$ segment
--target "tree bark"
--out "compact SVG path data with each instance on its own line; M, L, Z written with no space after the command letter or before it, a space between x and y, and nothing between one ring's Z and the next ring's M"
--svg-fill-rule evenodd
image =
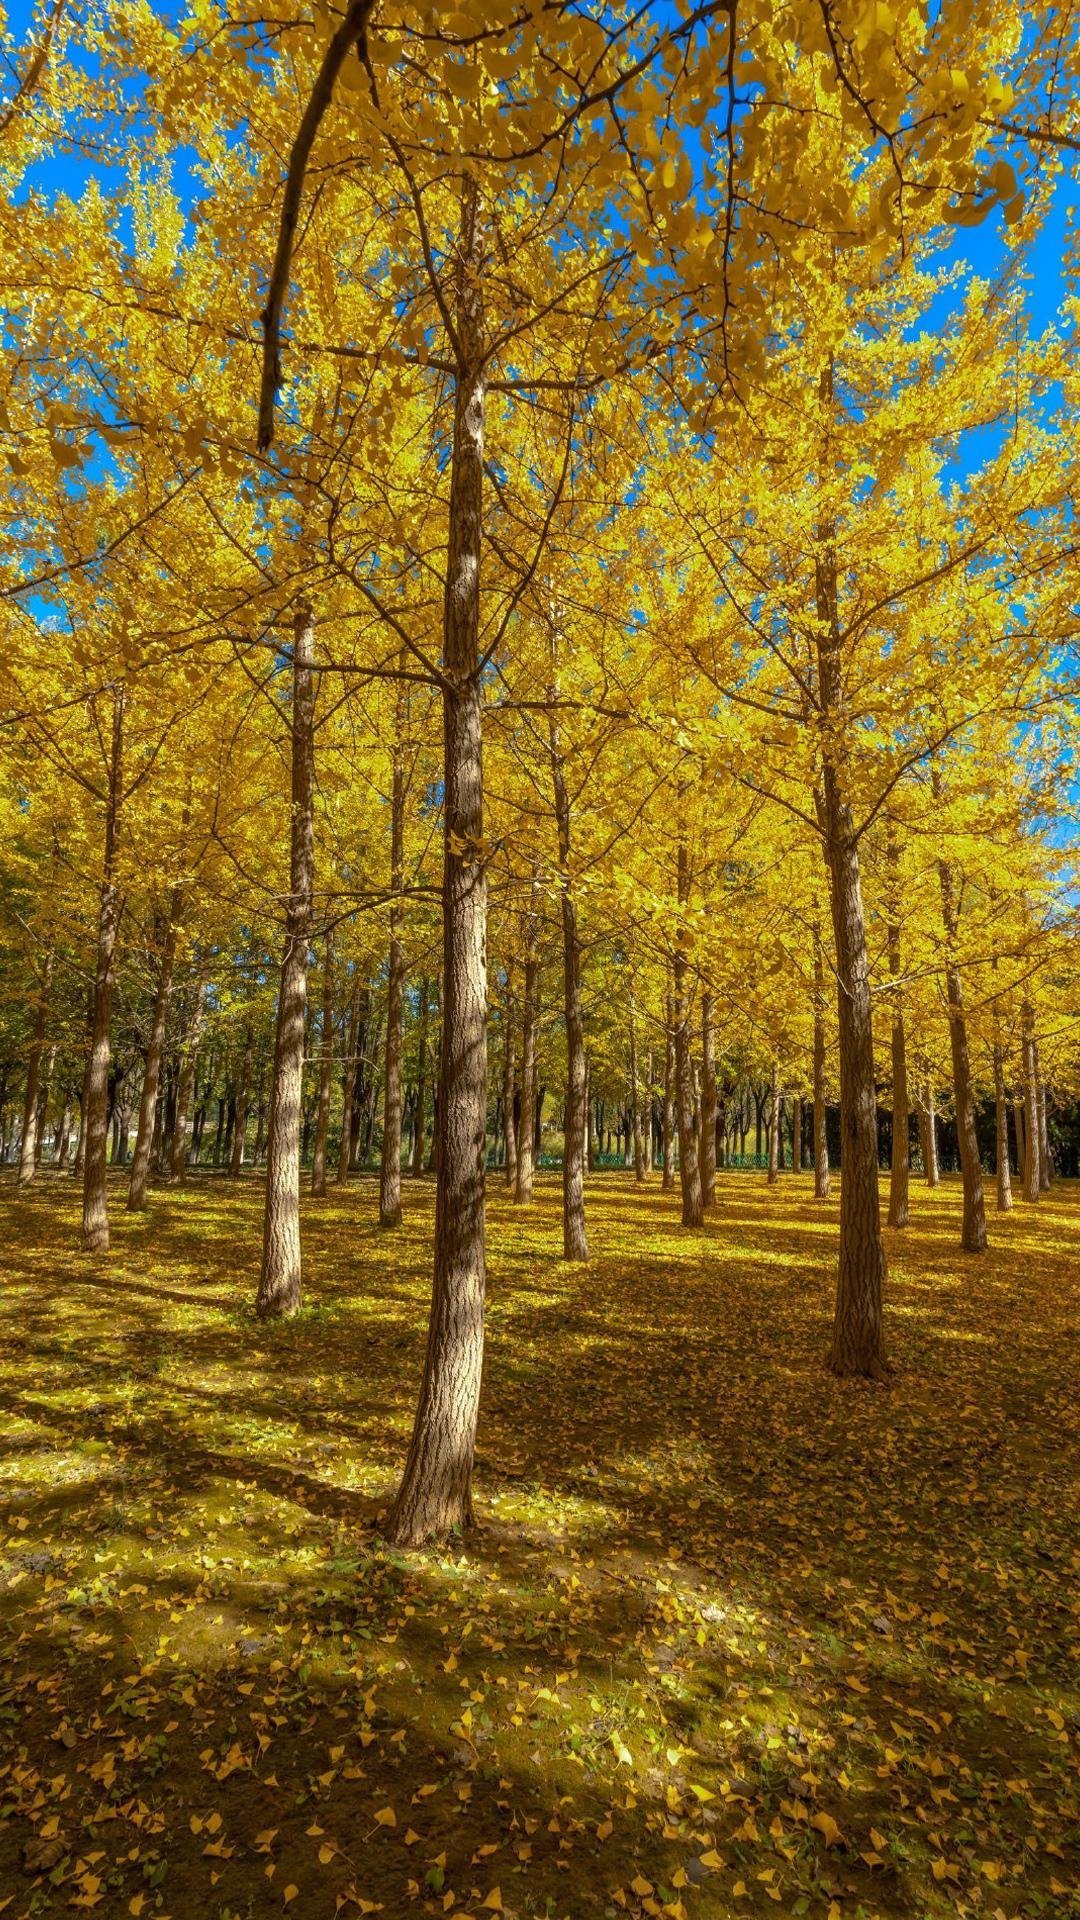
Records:
M22 1187L33 1180L40 1156L39 1097L40 1065L44 1044L55 951L50 946L45 955L41 977L35 997L33 1026L27 1062L27 1072L17 1184Z
M835 1373L879 1378L887 1372L883 1301L887 1267L879 1209L876 1100L871 999L857 833L843 778L842 749L845 704L834 529L826 520L816 566L818 691L823 722L822 819L833 925L837 980L840 1069L841 1139L840 1255L830 1363ZM822 397L831 413L833 385L831 364L822 379Z
M513 1024L513 961L507 965L503 1032L502 1118L504 1153L504 1182L507 1187L516 1190L518 1173L518 1144L515 1111L515 1070Z
M683 1226L697 1228L703 1224L704 1212L693 1104L690 1050L688 968L686 946L680 930L673 957L673 975L675 1036L675 1070L680 1156L681 1217ZM680 838L677 854L677 890L680 904L685 906L689 900L690 884L689 861L685 840Z
M675 1078L674 1017L673 995L669 986L666 1002L666 1024L665 1069L663 1093L661 1131L663 1164L661 1190L670 1190L674 1184Z
M943 858L937 861L946 941L945 968L957 1132L961 1164L963 1190L962 1249L971 1252L984 1252L987 1244L984 1201L962 983L957 958L958 911L952 863ZM936 796L940 793L940 782L936 774L931 776Z
M585 1216L584 1179L588 1146L588 1090L581 1005L580 952L576 905L570 869L571 843L571 816L559 727L554 702L558 690L553 685L549 724L549 742L559 854L561 916L564 954L564 1011L567 1057L567 1080L563 1162L563 1249L566 1260L584 1261L589 1258Z
M302 1280L299 1206L300 1186L300 1139L308 958L313 906L314 866L313 788L314 784L314 626L311 608L301 603L295 617L291 735L291 786L292 816L289 884L267 1131L267 1158L262 1261L255 1308L262 1318L294 1315L301 1302Z
M1004 1080L1004 1050L999 1038L995 1037L993 1052L993 1063L995 1099L996 1175L996 1199L998 1212L1006 1212L1013 1208L1009 1156L1008 1111Z
M813 1145L816 1200L826 1200L829 1196L831 1183L826 1126L826 1046L824 1000L824 966L820 928L814 925L814 973L813 1094Z
M1039 1149L1039 1191L1048 1191L1051 1185L1052 1169L1048 1129L1046 1084L1042 1078L1037 1040L1033 1040L1033 1066L1037 1091L1037 1106Z
M108 1096L111 1059L111 1026L115 948L125 900L116 879L117 842L123 791L123 738L126 691L121 685L113 688L113 716L106 805L104 861L100 891L97 951L93 997L93 1020L84 1109L83 1217L81 1243L85 1252L102 1253L109 1249L107 1191Z
M418 1055L415 1119L411 1172L413 1177L420 1177L424 1170L424 1152L426 1135L427 1059L430 986L428 977L424 975L420 984L419 1007Z
M631 991L629 1006L629 1057L633 1159L636 1183L642 1185L646 1178L646 1163L642 1119L635 998Z
M1024 1089L1024 1143L1023 1184L1025 1201L1038 1202L1040 1187L1040 1132L1038 1120L1038 1100L1032 1008L1026 1001L1022 1008L1022 1054Z
M178 885L172 891L162 946L155 997L145 1061L135 1146L130 1177L127 1205L129 1210L143 1210L147 1204L147 1189L169 1000L183 901L182 889Z
M768 1183L773 1184L778 1181L781 1163L780 1135L782 1115L778 1060L774 1059L772 1067L770 1109Z
M928 1081L924 1103L920 1109L920 1130L922 1137L924 1168L927 1186L934 1189L940 1184L940 1166L938 1148L934 1091L932 1083Z
M391 822L391 905L384 1076L383 1131L380 1167L379 1223L383 1228L394 1229L401 1225L402 1059L405 972L403 880L404 844L405 774L403 751L406 711L404 683L400 683L395 712L395 738L392 773Z
M389 1517L387 1535L397 1545L412 1545L473 1522L471 1480L483 1361L485 1284L486 1004L486 874L483 838L482 694L479 642L485 399L480 226L476 180L463 181L456 321L456 383L445 594L442 689L444 744L443 969L433 1290L424 1373L403 1479Z
M336 1184L346 1185L351 1163L353 1095L358 1034L360 989L355 984L350 1005L345 1057L342 1063L341 1081L342 1097L342 1115Z
M229 1175L233 1179L239 1178L243 1167L248 1119L250 1107L250 1092L253 1034L249 1021L245 1024L238 1079L230 1156Z
M712 1208L716 1201L717 1123L718 1101L714 1043L714 1004L712 993L703 993L701 1018L702 1048L700 1148L700 1175L703 1207Z
M889 869L887 939L891 991L892 1141L888 1222L891 1227L903 1230L909 1223L910 1138L906 1054L905 1010L900 982L901 959L899 905L899 848L890 830L887 851Z
M515 1200L517 1204L528 1204L532 1201L536 1150L537 1110L537 1030L539 1014L539 961L537 948L538 932L536 907L537 881L534 874L529 914L526 921L522 1025L522 1076L520 1122L518 1131Z

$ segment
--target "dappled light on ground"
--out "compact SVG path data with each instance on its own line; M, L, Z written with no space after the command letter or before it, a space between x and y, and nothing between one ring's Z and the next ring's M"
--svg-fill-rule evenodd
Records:
M488 1352L479 1442L476 1534L411 1557L386 1548L378 1534L404 1456L422 1358L434 1197L430 1182L407 1184L402 1232L378 1231L372 1182L305 1207L306 1305L294 1323L256 1323L259 1188L216 1180L157 1195L145 1217L114 1210L114 1253L99 1263L77 1253L77 1196L53 1177L27 1197L3 1188L4 1290L0 1911L192 1916L383 1914L807 1914L815 1916L1063 1915L1074 1910L1080 1823L1075 1328L1080 1275L1080 1193L1066 1186L992 1224L986 1259L958 1255L959 1188L915 1192L911 1230L889 1236L889 1385L840 1384L825 1371L838 1201L815 1207L810 1177L723 1174L717 1212L700 1234L680 1229L676 1199L609 1174L589 1185L591 1264L562 1264L557 1185L546 1176L528 1213L491 1188Z

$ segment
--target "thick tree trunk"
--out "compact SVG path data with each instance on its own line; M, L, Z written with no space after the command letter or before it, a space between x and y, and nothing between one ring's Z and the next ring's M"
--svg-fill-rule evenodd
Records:
M404 1476L388 1521L388 1536L397 1545L412 1545L472 1522L471 1480L483 1361L485 1284L486 1002L486 878L483 839L482 698L479 651L485 397L478 190L471 177L463 183L456 335L457 370L444 613L443 679L444 769L443 965L434 1274L425 1368Z
M168 1009L183 900L181 888L175 887L171 897L163 939L155 997L145 1061L136 1139L131 1171L127 1204L129 1210L143 1210L147 1204L147 1189Z
M940 859L938 865L946 943L945 968L957 1133L961 1164L963 1189L962 1248L970 1252L984 1252L987 1244L983 1190L962 983L956 956L958 921L953 872L948 860Z
M643 1130L637 1037L636 1009L634 996L631 992L629 1007L629 1058L633 1160L636 1181L639 1185L644 1183L646 1176L646 1162Z
M300 1143L308 955L313 903L314 869L313 789L314 779L314 624L310 607L301 603L295 618L291 739L291 783L292 817L289 890L280 978L267 1137L267 1160L262 1261L255 1308L261 1317L289 1316L299 1309L302 1287L299 1203L301 1158Z
M35 999L33 1025L28 1059L17 1184L21 1186L33 1181L40 1155L39 1087L41 1058L43 1053L54 958L51 946L46 953Z
M518 1171L518 1146L515 1107L515 1052L513 1030L513 967L511 962L507 968L503 1031L502 1122L504 1157L504 1182L507 1187L516 1190Z
M905 1010L900 982L901 964L898 867L899 851L891 833L888 844L889 876L888 960L891 982L892 1142L888 1223L892 1228L903 1229L909 1224L910 1137L906 1055Z
M813 1146L816 1200L824 1200L829 1197L831 1181L829 1164L826 1121L826 1050L824 992L824 967L820 928L814 925L814 973L813 1098Z
M558 723L552 706L549 725L550 756L559 851L561 912L564 956L564 1010L567 1056L567 1080L563 1162L563 1257L581 1262L588 1259L584 1193L584 1179L588 1150L589 1101L581 1006L580 951L576 905L570 868L571 842L571 816Z
M536 1148L537 1114L537 1031L539 1015L539 962L537 950L538 928L535 907L538 886L534 877L531 907L526 924L522 1021L522 1076L520 1122L518 1131L515 1200L517 1204L528 1204L532 1201Z
M416 1121L414 1134L411 1171L414 1178L421 1176L424 1170L424 1153L426 1133L426 1090L429 1002L430 987L428 977L424 974L420 988L417 1082L416 1087Z
M403 743L405 724L405 698L400 690L396 704L391 811L391 903L383 1104L383 1132L380 1169L379 1225L393 1229L401 1225L402 1061L405 974L403 880L405 786Z
M675 1082L674 1007L672 992L669 987L666 1002L666 1028L664 1084L663 1088L661 1137L663 1165L661 1186L664 1191L674 1188Z
M100 891L97 951L93 997L93 1020L84 1109L85 1150L83 1172L82 1248L90 1253L106 1252L109 1246L107 1195L108 1099L111 1058L111 1029L115 949L124 900L116 879L117 840L123 789L123 731L126 693L122 686L113 689L113 718L106 810L103 874Z
M703 993L701 1018L702 1046L700 1146L700 1176L703 1207L712 1208L716 1199L717 1125L717 1086L714 1044L714 1002L711 993Z
M996 1198L998 1211L1006 1212L1013 1208L1009 1159L1008 1109L1004 1080L1004 1050L999 1040L995 1039L993 1054L993 1063L995 1099L996 1171Z

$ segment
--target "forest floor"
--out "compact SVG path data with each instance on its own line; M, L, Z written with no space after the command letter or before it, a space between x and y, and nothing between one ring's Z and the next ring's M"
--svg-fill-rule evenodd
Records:
M688 1916L810 1915L812 1920L1070 1915L1080 1912L1080 1681L1077 1310L1080 1299L1080 1187L1067 1185L991 1224L992 1250L981 1261L958 1254L958 1187L913 1192L914 1226L890 1237L889 1343L896 1374L884 1388L836 1383L825 1370L838 1207L814 1207L809 1180L722 1174L718 1211L701 1234L681 1230L674 1198L615 1174L589 1182L591 1265L560 1263L556 1175L522 1215L491 1179L488 1352L477 1471L478 1531L444 1549L409 1557L386 1548L377 1532L404 1455L422 1359L433 1201L430 1182L409 1185L402 1232L379 1233L372 1181L305 1206L306 1308L292 1325L262 1326L251 1313L259 1261L259 1190L207 1177L132 1217L116 1189L113 1254L95 1262L77 1254L73 1184L48 1175L28 1197L0 1190L3 1460L0 1494L0 1911L221 1920L366 1914Z

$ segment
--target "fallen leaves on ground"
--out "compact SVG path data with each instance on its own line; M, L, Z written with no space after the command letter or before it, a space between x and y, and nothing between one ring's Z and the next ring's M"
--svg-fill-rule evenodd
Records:
M815 1206L807 1180L724 1174L716 1214L701 1234L680 1229L673 1199L614 1174L590 1182L590 1267L560 1264L555 1183L523 1214L492 1183L489 1345L477 1475L478 1532L416 1557L390 1551L376 1531L403 1456L422 1356L432 1212L430 1183L412 1183L399 1236L377 1230L371 1182L305 1209L306 1308L292 1325L262 1327L250 1312L258 1261L259 1188L210 1179L156 1196L148 1216L115 1213L115 1253L98 1263L75 1253L75 1197L69 1182L0 1195L5 1244L0 1732L0 1912L158 1917L377 1914L701 1917L778 1913L838 1919L1057 1916L1075 1911L1080 1823L1075 1332L1080 1260L1080 1194L1064 1186L999 1221L984 1261L956 1254L958 1191L917 1192L910 1232L890 1237L890 1385L842 1385L824 1371L837 1205Z

